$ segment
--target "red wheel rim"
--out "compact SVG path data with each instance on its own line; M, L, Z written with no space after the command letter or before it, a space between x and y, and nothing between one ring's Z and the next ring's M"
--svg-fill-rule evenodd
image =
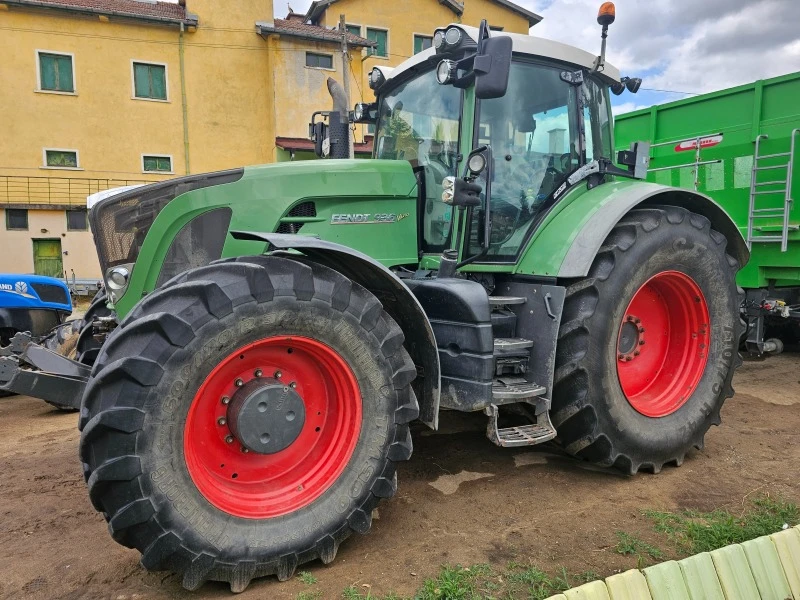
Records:
M208 376L197 392L189 409L184 432L185 459L190 476L198 489L211 504L229 514L245 518L273 518L293 512L311 503L326 491L341 474L353 454L360 433L362 415L361 396L355 375L339 354L327 345L306 337L270 337L240 348L220 362ZM292 387L302 398L305 409L305 421L298 436L289 446L277 453L268 455L247 451L232 434L226 419L228 404L238 388L258 377L274 377Z
M683 406L695 390L706 368L710 343L710 323L708 307L701 289L693 279L684 273L676 271L665 271L652 277L635 293L626 310L619 330L617 344L617 373L622 390L631 406L640 413L649 417L662 417L672 414Z

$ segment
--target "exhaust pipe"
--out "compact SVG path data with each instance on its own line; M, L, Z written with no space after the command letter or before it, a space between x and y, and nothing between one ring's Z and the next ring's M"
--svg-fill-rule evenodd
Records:
M349 120L348 98L342 85L333 78L327 78L327 84L328 90L333 100L333 110L329 118L330 159L346 159L352 157L353 145Z

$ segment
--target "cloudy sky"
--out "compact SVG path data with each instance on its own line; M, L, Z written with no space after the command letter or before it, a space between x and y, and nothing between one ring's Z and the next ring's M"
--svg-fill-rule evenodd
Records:
M627 92L614 100L616 113L687 97L689 93L704 93L800 70L800 0L616 0L617 20L610 30L607 55L610 62L619 67L625 75L643 77L643 89L635 97ZM531 34L572 44L594 53L600 50L600 29L595 19L601 0L515 0L520 4L543 16L544 20L532 29ZM306 11L311 0L291 0L291 6L297 12ZM286 17L286 0L275 0L276 17ZM431 22L431 29L440 24Z

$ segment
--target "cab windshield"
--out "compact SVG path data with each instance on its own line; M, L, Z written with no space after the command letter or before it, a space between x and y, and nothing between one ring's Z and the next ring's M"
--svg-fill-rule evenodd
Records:
M429 71L415 78L403 83L380 99L374 158L382 159L407 160L424 172L425 199L423 232L423 246L426 251L435 252L443 250L447 244L452 216L452 208L441 201L442 184L444 177L456 175L462 91L451 86L438 85L434 71Z
M508 90L503 98L481 101L477 129L477 145L489 144L493 149L494 165L491 186L491 243L485 262L514 261L524 243L530 228L552 200L555 193L566 181L569 175L582 165L602 157L611 157L611 132L606 90L588 77L582 86L571 85L561 79L562 67L520 62L512 64ZM478 232L482 227L479 222L484 217L479 210L472 224L473 235L468 237L468 254L480 253ZM486 189L486 181L480 184Z

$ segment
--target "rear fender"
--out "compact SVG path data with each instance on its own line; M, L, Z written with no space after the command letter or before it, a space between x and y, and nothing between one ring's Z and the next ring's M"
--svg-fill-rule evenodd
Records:
M678 206L708 218L712 227L727 238L729 251L743 267L749 259L749 251L741 233L734 222L720 206L708 196L684 189L643 182L617 181L598 186L584 193L547 221L535 237L522 260L520 272L569 278L578 278L587 276L596 255L610 232L627 213L638 207L663 205Z
M441 374L437 346L431 325L425 312L417 299L403 282L390 270L368 256L345 246L305 236L252 232L230 232L235 239L246 241L264 241L269 243L273 249L299 251L309 259L335 270L370 291L380 300L388 314L397 322L405 335L405 346L418 370L418 376L413 385L420 404L420 420L433 429L438 428L438 416L440 400Z

